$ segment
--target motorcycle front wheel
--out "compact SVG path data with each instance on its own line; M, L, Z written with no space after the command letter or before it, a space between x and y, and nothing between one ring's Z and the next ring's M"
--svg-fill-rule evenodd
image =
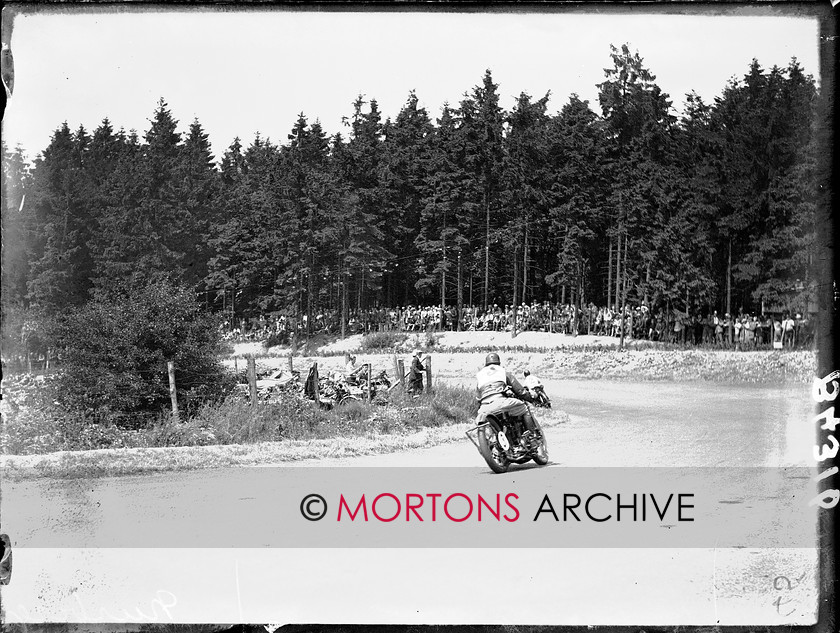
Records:
M487 424L478 429L478 438L479 450L488 465L494 473L504 473L509 469L510 463L504 451L499 444L496 432L491 424Z
M540 435L540 443L533 454L532 458L535 463L542 466L548 464L549 458L547 443L545 433L539 423L535 419L535 423Z

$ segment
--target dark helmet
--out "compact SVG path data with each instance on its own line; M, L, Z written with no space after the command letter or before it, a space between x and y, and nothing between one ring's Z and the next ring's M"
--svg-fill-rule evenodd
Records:
M526 369L523 373L525 377L529 376L530 375L530 371Z
M500 356L496 353L489 353L485 359L485 366L494 365L500 365Z

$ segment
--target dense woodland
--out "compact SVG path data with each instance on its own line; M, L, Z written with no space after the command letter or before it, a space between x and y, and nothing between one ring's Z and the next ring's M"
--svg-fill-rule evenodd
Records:
M549 114L549 96L520 95L509 113L499 106L500 89L489 70L455 105L445 105L436 117L422 108L413 92L396 116L386 118L373 98L349 104L345 132L331 136L301 113L283 143L257 136L246 148L237 137L218 160L198 119L181 133L175 116L161 98L145 133L121 130L107 118L93 131L62 124L32 165L24 161L22 149L4 149L2 305L6 328L53 315L117 288L164 280L192 289L203 304L244 317L280 311L291 316L410 304L484 305L548 300L613 306L624 301L680 310L808 309L807 293L816 276L812 246L815 238L817 87L794 59L786 68L764 69L754 60L743 77L730 80L711 104L690 93L680 117L637 52L615 47L599 90L599 104L592 105L574 95L554 114Z

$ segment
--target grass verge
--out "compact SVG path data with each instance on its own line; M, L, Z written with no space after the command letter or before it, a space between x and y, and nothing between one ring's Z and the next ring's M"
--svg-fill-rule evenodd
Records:
M390 432L328 437L203 446L156 447L67 451L40 455L0 456L0 468L4 477L14 480L38 478L82 478L137 475L151 473L230 467L279 465L295 462L376 455L429 447L465 440L464 432L472 425L472 418L454 417L453 404L447 398L430 400L435 410L430 424L420 426L407 424ZM541 424L547 428L566 422L569 418L564 412L553 410L539 413ZM403 410L412 418L419 419L430 413L429 403L418 402L419 398Z

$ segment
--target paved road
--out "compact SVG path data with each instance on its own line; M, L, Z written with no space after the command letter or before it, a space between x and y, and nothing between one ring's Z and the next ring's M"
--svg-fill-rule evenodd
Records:
M627 466L760 467L805 466L810 465L814 431L812 420L814 406L807 386L797 385L768 386L697 383L677 383L543 380L555 408L570 414L569 423L553 427L548 432L553 466L574 467ZM363 466L457 466L483 462L473 446L466 440L462 443L439 446L420 451L346 459L320 460L318 465Z
M657 624L805 624L813 619L816 602L816 550L812 547L723 549L712 546L687 548L556 549L418 548L385 549L362 541L298 548L267 541L272 521L278 521L277 500L291 488L308 485L314 474L298 467L274 471L207 471L87 481L38 480L3 485L3 530L11 535L16 548L13 583L3 590L8 620L90 621L160 621L387 622ZM734 471L724 468L808 466L812 441L811 406L807 387L545 381L556 406L570 413L570 422L550 428L551 469L600 466L714 467L721 473L746 473L728 482L726 501L763 515L777 503L790 507L794 481L761 493L759 471ZM489 475L474 447L466 441L408 453L318 463L322 466L472 466L459 474L486 487L540 476L537 468L502 476ZM502 569L517 597L492 607L473 599L472 587L485 583L488 569ZM540 605L524 614L515 606L521 599ZM783 531L786 525L769 522L766 531Z

